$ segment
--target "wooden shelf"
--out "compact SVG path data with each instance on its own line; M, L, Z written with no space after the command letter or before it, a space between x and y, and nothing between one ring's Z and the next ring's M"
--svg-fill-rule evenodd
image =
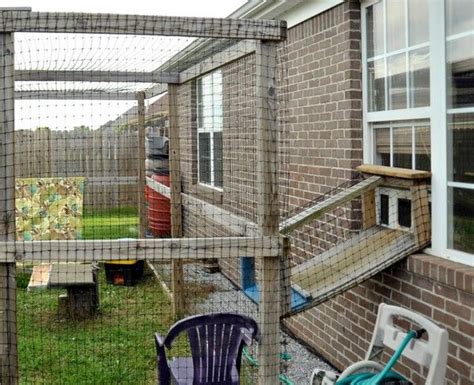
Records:
M431 173L427 171L419 170L415 170L402 168L390 167L385 166L364 164L365 165L358 166L357 169L359 172L376 175L382 176L399 178L412 180L415 179L428 179L431 177Z

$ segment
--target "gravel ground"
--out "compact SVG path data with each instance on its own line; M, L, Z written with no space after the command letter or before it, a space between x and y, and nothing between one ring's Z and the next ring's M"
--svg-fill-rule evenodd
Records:
M219 273L210 274L205 272L197 265L189 265L185 267L185 276L187 282L200 283L213 286L215 290L203 301L196 303L194 309L196 313L201 313L225 311L236 312L246 314L256 319L258 318L257 307L242 291L235 288L228 279ZM304 385L309 384L310 375L315 368L334 370L332 367L323 361L285 333L281 331L281 347L282 353L286 344L286 352L290 354L292 359L287 362L286 376L296 385ZM162 269L163 273L167 273Z

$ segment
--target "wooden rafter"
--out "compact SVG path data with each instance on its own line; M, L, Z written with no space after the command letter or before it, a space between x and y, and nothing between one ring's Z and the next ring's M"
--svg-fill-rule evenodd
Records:
M199 18L189 17L109 14L48 12L29 12L12 10L0 12L0 32L35 32L68 33L115 34L177 36L208 38L248 39L269 40L280 41L286 39L286 22L273 20L224 19L216 18Z

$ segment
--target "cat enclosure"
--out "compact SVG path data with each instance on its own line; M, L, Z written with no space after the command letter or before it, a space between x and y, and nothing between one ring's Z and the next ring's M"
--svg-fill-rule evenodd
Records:
M292 317L356 285L429 242L429 221L427 179L430 173L363 166L359 176L332 190L298 194L290 183L293 141L289 132L287 68L290 62L285 49L286 25L279 21L66 13L39 13L24 9L0 9L0 278L0 383L8 384L156 383L156 371L153 332L166 333L173 322L187 315L230 311L244 314L257 320L262 338L243 354L248 359L241 369L242 383L276 384L291 383L285 375L287 337L279 330L282 323L291 323ZM192 348L180 339L169 356L190 356Z

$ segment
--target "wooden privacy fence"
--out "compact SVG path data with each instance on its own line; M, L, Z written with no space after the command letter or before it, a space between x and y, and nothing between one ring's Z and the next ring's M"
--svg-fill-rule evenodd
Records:
M84 206L88 208L96 208L101 209L122 206L137 206L138 200L137 174L138 166L138 131L109 132L98 130L80 132L76 131L52 131L48 129L33 130L16 130L15 135L15 177L20 178L63 177L85 177Z

